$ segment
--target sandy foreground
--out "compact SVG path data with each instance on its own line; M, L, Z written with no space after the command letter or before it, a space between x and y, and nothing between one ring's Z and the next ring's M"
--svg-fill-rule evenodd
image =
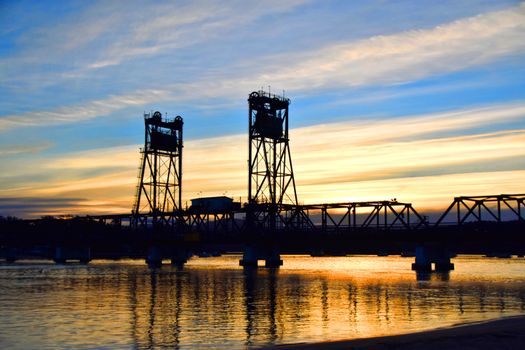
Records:
M407 349L414 350L418 349L431 350L437 349L441 350L456 349L525 349L525 315L521 316L515 316L481 322L462 324L446 328L441 328L433 330L407 334L347 340L307 344L303 343L299 344L281 345L265 348L269 349L284 350L290 349L301 350L326 349L330 350L341 349L361 349L365 350L380 349Z

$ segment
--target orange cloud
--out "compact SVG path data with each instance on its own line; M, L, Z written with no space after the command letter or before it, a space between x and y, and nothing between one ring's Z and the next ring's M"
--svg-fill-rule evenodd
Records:
M510 130L461 136L446 136L447 132L494 124L519 120L525 115L525 105L513 104L446 113L357 123L345 122L310 126L292 130L291 147L299 199L303 203L396 199L413 203L418 208L434 208L446 206L455 195L472 195L523 192L524 166L518 161L525 158L525 130ZM130 212L135 188L140 145L78 152L56 158L35 160L31 169L15 166L13 172L28 175L34 168L52 175L50 180L0 188L0 195L6 197L41 197L78 198L75 209L81 213L108 212ZM183 197L185 201L198 196L226 195L245 200L247 185L247 135L232 135L208 139L190 140L185 143L183 162ZM499 164L507 164L503 169ZM67 177L57 176L66 173Z

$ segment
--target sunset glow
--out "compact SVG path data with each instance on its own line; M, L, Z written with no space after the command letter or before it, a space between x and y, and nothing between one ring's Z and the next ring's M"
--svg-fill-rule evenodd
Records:
M299 0L251 5L246 2L200 2L119 6L119 16L110 15L117 2L87 2L62 8L59 3L38 6L29 1L0 5L2 42L0 60L0 214L33 217L50 214L82 214L127 213L131 211L144 135L142 112L156 110L184 117L183 201L200 196L225 195L246 201L247 192L247 95L263 87L290 97L291 151L300 203L340 202L391 199L412 203L421 211L445 208L454 196L524 192L525 163L525 5L517 1L486 2L474 1L427 6L416 2L391 8L389 4L332 4ZM338 34L327 29L339 25Z

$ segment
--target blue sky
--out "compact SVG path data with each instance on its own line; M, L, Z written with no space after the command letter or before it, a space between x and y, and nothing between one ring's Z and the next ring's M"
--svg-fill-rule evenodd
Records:
M291 1L0 1L0 215L32 216L53 213L129 212L143 135L143 111L157 110L185 117L185 200L201 194L246 196L246 159L247 97L250 91L268 87L291 98L292 149L300 200L307 202L396 198L424 207L443 207L454 195L511 192L523 192L525 148L525 5L518 1Z

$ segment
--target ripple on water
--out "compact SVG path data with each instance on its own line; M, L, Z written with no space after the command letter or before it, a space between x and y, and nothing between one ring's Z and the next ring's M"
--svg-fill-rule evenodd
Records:
M284 266L279 270L244 271L238 267L238 256L192 259L183 272L169 266L150 271L141 261L97 261L89 265L57 265L46 263L0 264L0 344L2 348L22 349L33 348L145 348L180 347L243 348L247 346L324 340L401 333L508 315L523 313L525 309L525 259L489 259L477 257L460 257L455 259L456 271L446 274L417 275L410 270L411 259L395 257L366 257L362 256L321 258L286 256Z

